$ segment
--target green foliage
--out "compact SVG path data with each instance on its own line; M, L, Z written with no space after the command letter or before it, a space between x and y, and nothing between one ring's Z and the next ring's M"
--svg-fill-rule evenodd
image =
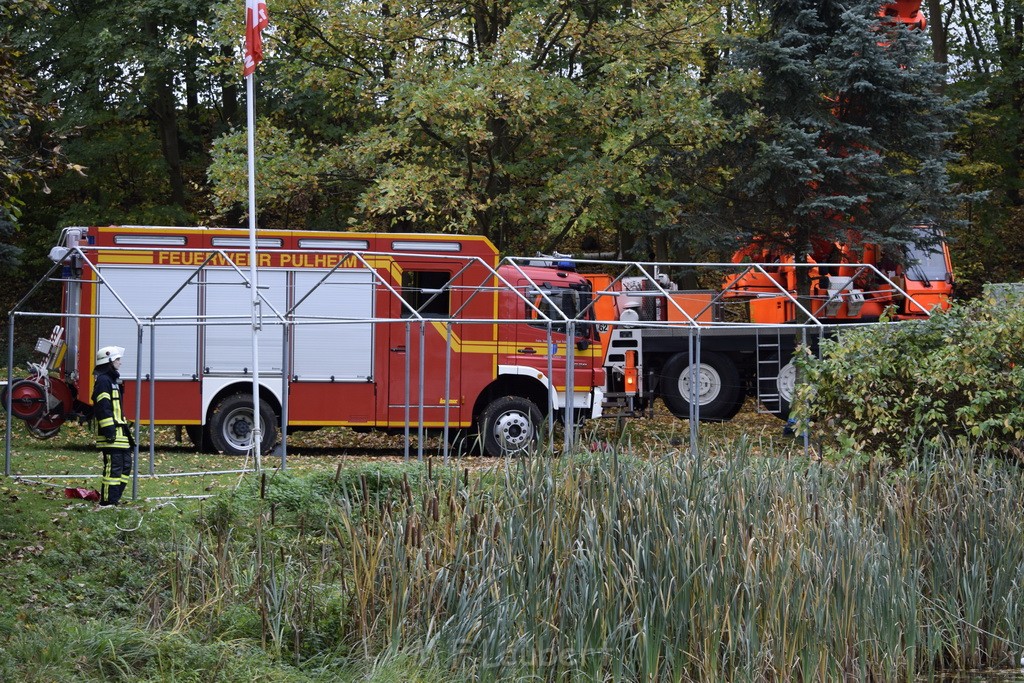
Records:
M9 591L0 619L0 679L21 681L142 680L224 681L573 680L908 680L944 671L1012 665L1022 634L1024 563L1024 489L1017 469L1001 461L933 451L899 472L783 457L753 457L750 442L686 458L666 443L650 439L635 451L627 445L571 457L524 459L486 470L378 461L301 476L295 472L243 478L232 491L201 502L184 500L160 508L144 502L104 513L63 499L60 491L13 481L2 489L8 511L0 520L0 578ZM180 485L166 478L146 483L164 490Z
M943 28L945 40L941 45L949 54L947 69L949 74L947 89L954 93L985 93L985 106L976 111L968 125L960 131L954 144L964 160L954 167L955 178L967 189L988 191L988 197L970 208L970 227L956 232L958 240L955 253L958 275L963 274L961 293L966 296L978 296L985 282L1018 281L1024 271L1024 113L1024 60L1021 55L1024 42L1024 5L1013 0L998 0L984 5L960 7L944 15L938 24L929 16L933 28Z
M45 120L56 115L56 109L37 93L36 83L27 74L32 72L19 63L21 52L12 40L9 22L19 20L33 21L46 14L50 7L41 0L11 0L0 5L0 275L9 275L19 263L20 249L15 245L16 229L25 204L24 196L39 185L48 192L44 179L66 168L80 170L79 166L67 163L61 155L57 137L44 134Z
M1024 435L1024 404L1020 401L1024 387L1024 301L1019 294L1006 293L955 306L947 313L936 313L926 321L862 327L839 332L834 339L822 343L821 358L805 357L802 362L806 383L798 389L797 416L810 422L815 431L842 456L858 452L890 458L898 464L912 458L926 444L954 443L961 448L975 446L996 452L1019 454Z
M221 78L221 47L212 36L215 23L214 4L192 0L86 3L57 0L37 3L20 0L14 5L38 5L34 11L15 12L0 38L12 47L14 68L35 78L22 92L40 103L28 135L29 149L42 153L54 178L35 193L31 183L24 183L22 229L15 243L24 247L27 270L38 271L59 226L122 223L167 225L197 223L196 214L210 213L204 185L208 142L237 116L237 93Z
M317 224L328 203L353 200L350 223L358 228L484 233L509 252L551 247L582 233L608 235L629 216L643 210L663 221L676 207L665 176L649 163L657 150L704 148L744 127L746 120L721 118L708 104L701 74L705 47L715 43L718 17L686 1L595 5L507 0L494 6L472 0L450 4L427 2L382 6L333 0L315 11L301 2L281 4L274 32L293 60L269 66L296 86L276 97L270 72L263 72L263 114L274 122L266 142L258 135L261 163L281 170L257 170L270 199L265 220L274 223L288 216L303 224ZM239 204L244 157L234 142L215 148L214 190L221 209Z
M110 681L170 680L186 682L215 681L223 683L248 683L255 681L294 683L317 680L316 676L268 660L256 641L230 639L200 642L180 633L151 631L126 620L82 620L69 617L42 623L38 630L20 631L7 641L4 653L0 657L0 673L5 679L36 683L72 682L85 680Z
M969 192L993 190L992 198L972 207L971 228L958 228L958 263L971 294L987 279L1012 280L1023 269L1018 240L1021 202L1020 7L1000 0L978 10L959 6L931 23L960 22L947 36L954 56L944 75L928 62L924 44L905 34L880 42L871 6L779 1L709 5L693 2L419 1L405 4L282 0L274 5L256 89L259 219L263 227L456 231L487 234L508 253L580 248L693 260L732 246L737 233L806 228L792 239L797 247L846 227L851 213L872 239L893 237L891 227L941 215L963 197L944 177L956 151L966 155L953 171ZM89 3L60 0L9 0L0 9L0 218L19 227L0 230L0 264L14 265L20 247L24 263L14 275L27 277L46 265L43 257L59 226L104 223L241 225L247 210L243 86L239 73L243 13L236 2L129 0ZM990 106L950 141L962 118L954 100L967 100L986 87ZM855 102L838 122L833 104Z
M260 119L258 123L258 140L256 165L259 211L291 228L307 227L325 229L340 229L345 227L343 222L332 225L316 225L317 214L309 210L308 203L314 195L321 191L323 182L343 165L337 150L313 143L296 131L279 129L268 120ZM247 137L245 131L236 131L221 136L214 141L211 152L212 160L207 169L208 179L217 190L213 197L214 207L221 217L240 206L245 206L248 215L248 174Z

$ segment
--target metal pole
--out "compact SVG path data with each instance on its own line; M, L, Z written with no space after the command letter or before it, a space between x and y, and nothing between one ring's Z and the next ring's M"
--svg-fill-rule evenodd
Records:
M695 363L695 330L691 330L688 336L688 353L689 363L687 371L688 379L688 408L690 439L690 451L691 457L696 457L696 441L694 433L694 424L699 418L697 382L697 371ZM679 381L680 378L673 381ZM673 378L665 378L670 380Z
M443 415L443 464L448 465L449 447L450 400L451 384L451 352L452 330L452 324L450 321L445 323L446 329L445 366L444 402Z
M404 376L404 458L406 462L409 460L410 454L410 396L411 392L410 383L411 370L410 363L411 331L411 323L407 321L405 325L405 353Z
M149 475L153 476L155 468L155 333L156 327L151 324L149 328L150 336L150 369L148 385L149 385ZM136 443L138 443L138 436L136 436Z
M574 408L575 368L575 322L571 320L566 323L566 375L565 425L564 452L567 456L571 451L574 439L574 425L575 421Z
M282 324L282 331L283 340L282 345L282 398L281 403L282 411L280 428L281 432L281 461L280 466L283 471L287 469L287 429L289 409L289 394L291 377L290 356L290 340L294 326L287 324Z
M417 434L418 440L417 456L419 461L423 461L424 433L425 428L424 411L424 385L426 360L425 353L425 321L421 319L419 325L420 330L419 351L418 382L419 380L418 395L419 406L418 410L419 422Z
M11 451L12 429L13 414L12 410L13 386L14 352L14 332L15 328L14 319L14 313L12 310L9 315L8 371L7 374L7 388L5 405L6 411L5 436L5 476L11 476Z
M261 327L258 286L256 218L255 169L255 154L254 73L246 77L247 95L247 129L249 216L249 255L251 299L252 351L252 386L253 420L252 445L257 473L261 470L261 447L262 437L260 407L259 355L258 334Z
M809 437L809 430L805 427L802 431L802 437L804 448L804 454L808 459L810 456ZM807 341L807 328L803 326L801 333L802 345L806 347ZM819 334L818 352L820 355L821 343L822 329L818 328ZM794 398L798 383L794 382ZM795 362L795 358L792 358L790 362ZM792 402L791 400L790 408L792 409Z
M690 423L690 435L691 453L695 457L697 453L699 434L700 406L700 384L701 342L700 329L695 327L695 334L691 335L694 344L695 360L690 366L695 369L695 381L692 382L692 390L695 397L694 406L694 418Z
M557 409L557 390L555 385L554 372L554 364L553 360L556 350L553 346L552 339L552 322L548 319L546 335L547 373L549 386L548 397L549 408L548 413L548 428L549 452L553 454L554 450L554 416Z
M140 430L139 417L141 413L142 367L143 327L141 323L137 323L136 373L135 384L134 444L132 455L133 460L132 473L132 500L137 499L138 487L138 459ZM152 442L153 436L151 431L150 439Z

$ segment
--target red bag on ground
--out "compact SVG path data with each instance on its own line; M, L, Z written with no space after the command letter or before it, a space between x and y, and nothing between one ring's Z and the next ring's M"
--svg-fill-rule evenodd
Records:
M77 498L92 501L100 501L100 495L98 491L89 489L79 488L65 488L65 497L71 499Z

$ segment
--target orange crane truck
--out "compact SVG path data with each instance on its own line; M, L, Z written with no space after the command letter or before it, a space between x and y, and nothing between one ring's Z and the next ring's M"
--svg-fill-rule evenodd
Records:
M909 243L899 258L888 258L874 245L863 245L858 251L841 244L832 245L839 261L795 265L791 257L758 262L769 255L747 247L735 254L730 264L643 264L649 275L616 278L605 274L591 274L596 319L602 322L600 335L605 353L605 414L642 414L660 397L673 415L689 420L694 400L702 421L725 421L735 416L750 395L756 398L761 409L784 419L788 416L796 379L792 353L805 339L813 347L821 335L833 334L839 326L928 317L934 310L948 308L954 284L948 246L940 241L927 248ZM718 290L680 290L668 276L670 270L697 267L725 272ZM795 270L801 267L811 270L811 296L797 297Z

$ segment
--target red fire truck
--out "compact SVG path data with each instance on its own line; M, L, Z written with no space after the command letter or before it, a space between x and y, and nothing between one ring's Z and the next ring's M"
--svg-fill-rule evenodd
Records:
M581 417L600 417L605 379L600 344L593 327L570 321L588 306L591 286L580 274L551 268L499 264L497 251L487 239L473 236L292 231L261 231L257 238L261 324L258 340L262 445L265 451L277 442L283 415L289 430L331 426L398 429L407 425L478 430L485 453L514 453L528 448L550 408L563 414L568 406ZM195 444L228 453L245 453L253 428L251 294L247 284L249 236L246 230L110 226L66 229L51 255L63 289L62 321L51 340L40 340L48 361L11 386L11 409L39 436L55 433L67 418L88 411L95 349L110 345L124 346L125 406L139 405L138 421L184 426Z

